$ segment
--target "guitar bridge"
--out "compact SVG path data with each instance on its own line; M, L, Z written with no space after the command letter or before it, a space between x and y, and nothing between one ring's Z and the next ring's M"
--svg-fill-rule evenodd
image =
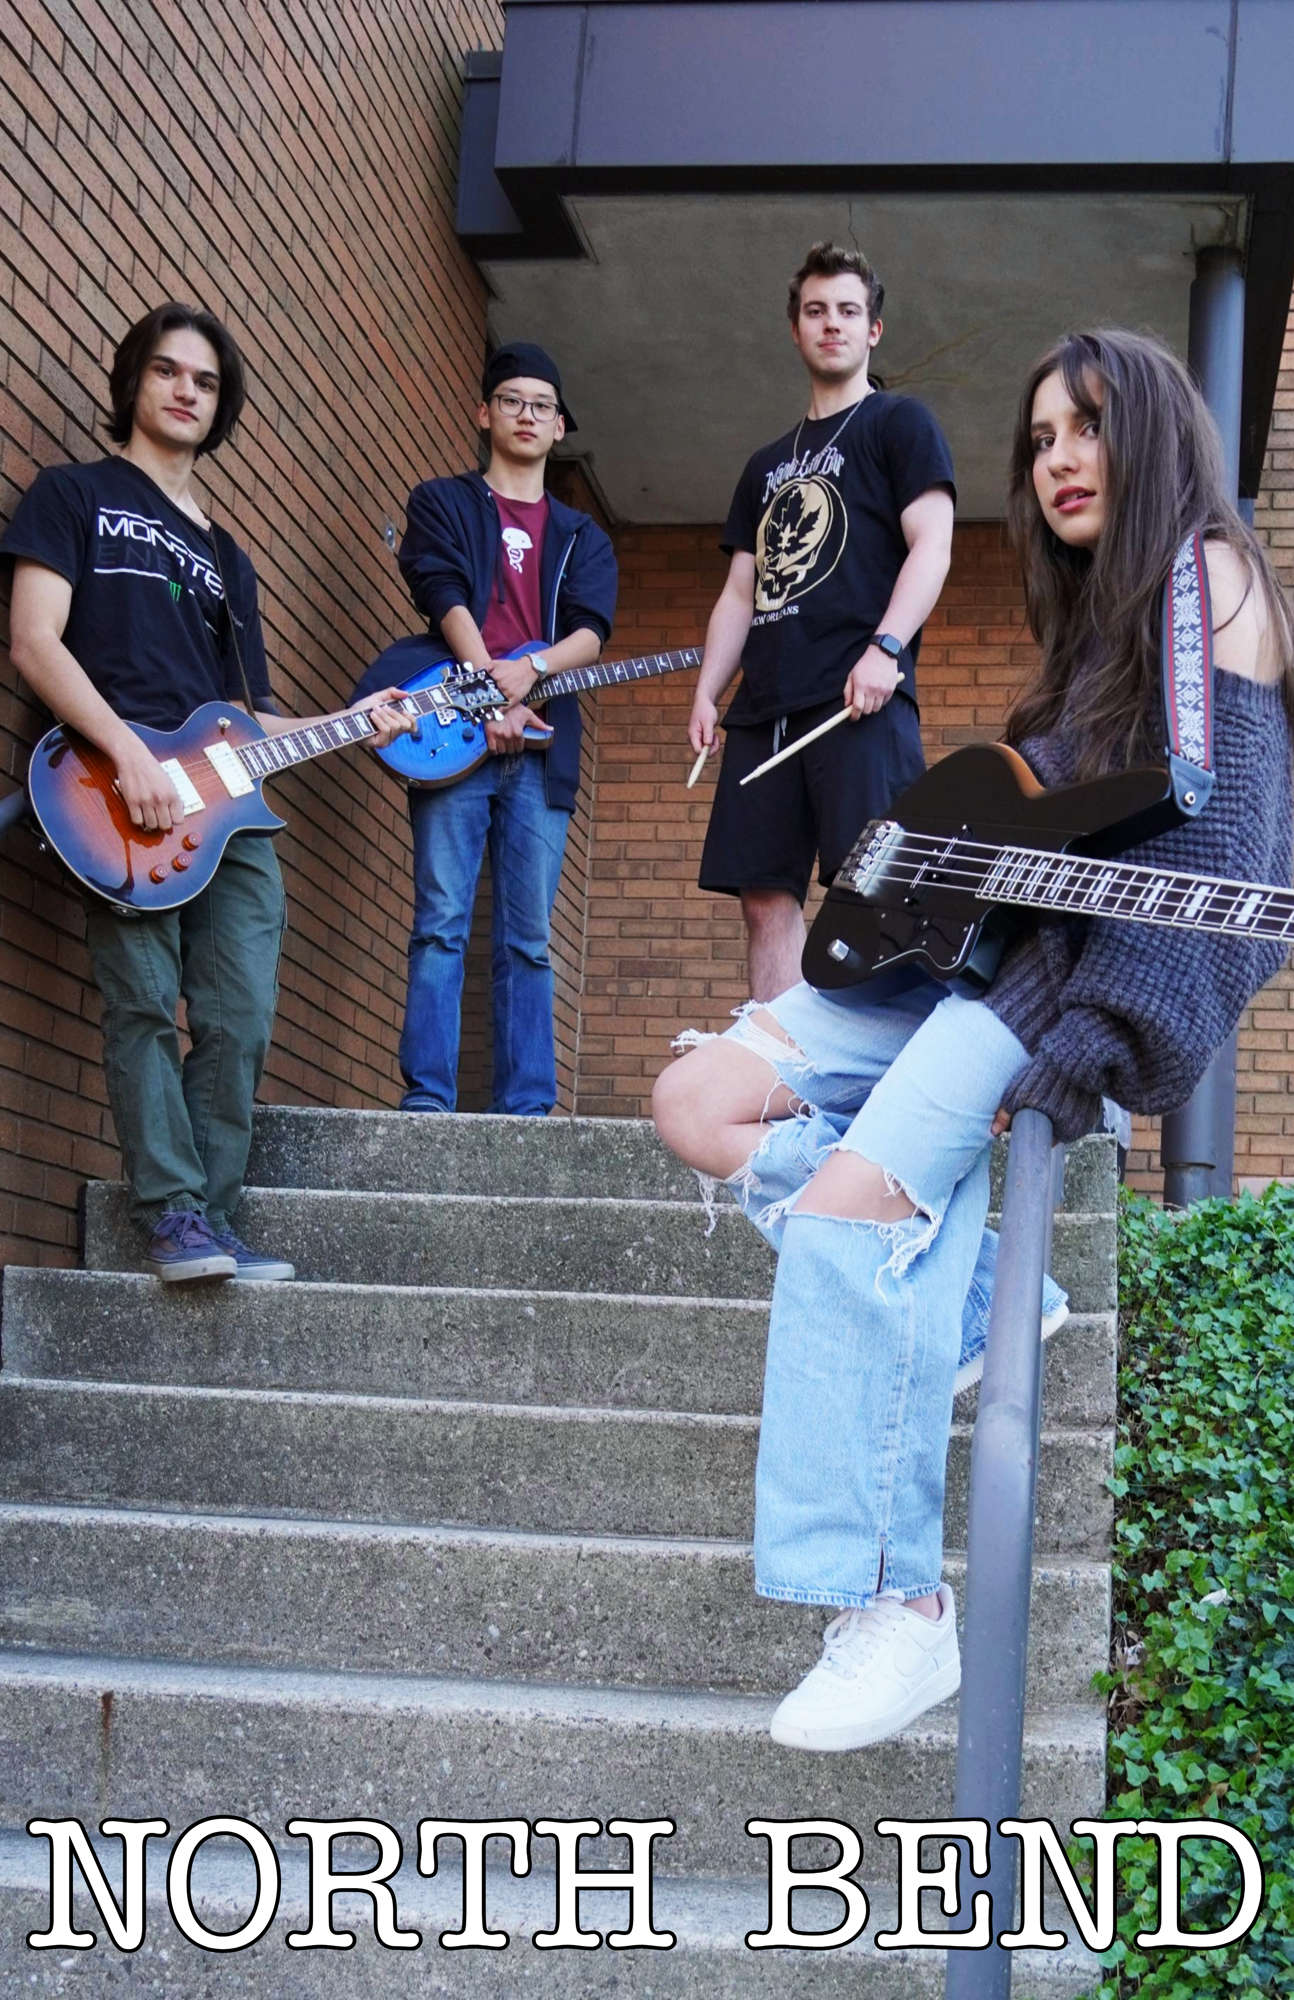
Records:
M878 888L904 837L904 829L897 821L881 821L870 824L865 838L851 855L836 880L836 886L842 886L863 897Z
M184 817L205 810L205 803L179 759L170 759L162 762L161 767L171 781L179 796Z

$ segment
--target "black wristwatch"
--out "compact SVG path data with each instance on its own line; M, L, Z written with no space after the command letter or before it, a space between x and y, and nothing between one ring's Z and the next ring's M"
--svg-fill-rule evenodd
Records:
M892 634L886 633L875 633L870 643L886 654L893 661L897 662L905 650L904 643Z

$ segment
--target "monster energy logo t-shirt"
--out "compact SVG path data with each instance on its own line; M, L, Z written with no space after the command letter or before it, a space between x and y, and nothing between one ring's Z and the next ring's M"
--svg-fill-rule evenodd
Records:
M858 405L846 424L843 412L802 424L797 441L794 429L752 457L738 483L723 536L723 547L753 553L756 565L754 616L741 660L742 678L724 722L756 723L839 698L849 673L880 623L907 552L900 516L911 503L933 487L954 488L950 448L931 413L913 398L875 390ZM901 690L916 700L912 673ZM913 666L919 649L919 634L910 642Z
M125 720L163 729L177 728L198 705L216 699L245 699L211 538L142 471L125 460L110 457L88 465L67 465L44 470L24 497L0 545L0 555L32 559L64 577L73 587L63 642L114 711ZM225 565L244 663L254 697L268 705L269 688L252 565L240 550L234 571Z

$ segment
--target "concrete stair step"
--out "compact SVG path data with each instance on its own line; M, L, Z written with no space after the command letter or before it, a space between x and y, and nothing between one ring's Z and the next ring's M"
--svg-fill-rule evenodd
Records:
M768 1925L767 1891L762 1879L663 1877L654 1883L652 1923L675 1936L674 1947L619 1955L625 1990L664 2000L855 2000L942 2000L945 1954L936 1948L879 1951L873 1941L897 1923L896 1879L867 1880L868 1923L857 1942L828 1950L756 1950L744 1941ZM535 1949L534 1935L554 1928L557 1916L553 1839L535 1834L531 1842L532 1871L523 1879L486 1862L489 1922L510 1937L504 1971L497 1951L435 1949L438 1938L463 1926L463 1888L456 1841L439 1843L436 1875L429 1880L408 1859L391 1880L399 1927L420 1934L423 1948L403 1952L398 1961L399 1991L458 2000L518 1991L541 2000L603 2000L620 1971L608 1969L608 1950ZM390 2000L393 1956L374 1939L371 1907L363 1897L338 1896L332 1922L357 1934L352 1951L285 1949L287 1932L306 1929L310 1918L306 1844L275 1833L282 1892L273 1923L261 1941L223 1960L216 1987L211 1956L187 1943L172 1922L166 1896L167 1840L149 1842L145 1940L128 1964L132 1983L175 2000L286 2000ZM18 1830L0 1836L0 1979L35 1997L90 1991L91 1953L31 1951L23 1939L48 1924L48 1846ZM190 1891L198 1918L213 1930L235 1931L249 1919L258 1885L244 1845L217 1837L197 1849ZM1072 1948L1058 1953L1016 1953L1016 1988L1040 2000L1074 2000L1096 1980L1095 1960ZM580 1924L605 1937L631 1920L627 1894L593 1889L580 1898ZM806 1886L794 1894L794 1922L800 1932L834 1929L844 1908L836 1895ZM77 1920L99 1936L93 1959L128 1977L87 1895L76 1900ZM99 1840L95 1848L110 1884L120 1893L120 1842ZM879 1868L894 1853L894 1844L864 1833L865 1865ZM415 1827L398 1827L406 1853L416 1852Z
M251 1242L293 1262L301 1279L383 1285L389 1284L760 1298L771 1293L774 1257L734 1207L718 1209L708 1226L700 1202L632 1202L616 1199L422 1195L250 1188L239 1213L240 1232ZM1056 1218L1051 1268L1078 1312L1107 1311L1115 1305L1114 1219L1067 1212ZM127 1216L121 1184L91 1183L86 1190L85 1266L93 1269L142 1270L143 1244Z
M293 1512L322 1517L514 1527L530 1530L746 1539L750 1534L757 1419L750 1416L516 1406L293 1392L193 1389L18 1378L0 1376L0 1499L110 1502L198 1511ZM1104 1557L1109 1549L1111 1434L1049 1429L1042 1440L1035 1547L1039 1552ZM970 1428L956 1425L950 1443L944 1541L962 1544L970 1452Z
M474 1114L449 1117L310 1107L262 1106L256 1110L248 1180L259 1186L370 1191L599 1197L613 1187L627 1199L696 1201L697 1178L660 1144L649 1121L612 1118L519 1118ZM1068 1149L1064 1206L1076 1211L1112 1207L1115 1168L1112 1139L1094 1136ZM1009 1141L1001 1140L993 1150L994 1201L998 1196Z
M3 1273L3 1354L6 1369L28 1376L478 1399L534 1404L685 1409L703 1413L758 1413L768 1310L763 1301L451 1288L322 1284L161 1287L150 1276L10 1268ZM1047 1349L1044 1416L1049 1425L1103 1426L1114 1421L1115 1317L1108 1313L1074 1315Z
M0 1511L0 1645L286 1666L729 1689L780 1694L796 1683L817 1657L825 1615L820 1607L762 1603L754 1597L750 1550L743 1543L580 1537L156 1512L6 1504ZM1074 1706L1093 1701L1091 1675L1108 1664L1109 1578L1105 1564L1041 1562L1034 1571L1029 1696L1035 1705ZM962 1603L965 1562L952 1556L945 1573Z
M865 1833L899 1806L909 1820L947 1817L953 1794L957 1705L947 1702L891 1741L848 1757L814 1758L774 1746L765 1730L772 1705L767 1697L587 1688L241 1668L12 1652L0 1654L0 1697L8 1725L0 1738L0 1825L16 1826L33 1816L84 1814L166 1818L173 1827L234 1810L266 1829L280 1829L289 1817L352 1817L357 1811L409 1830L423 1817L673 1818L678 1835L660 1845L658 1874L751 1876L763 1868L763 1846L744 1832L746 1818L844 1820ZM1031 1716L1024 1742L1022 1813L1064 1824L1103 1808L1104 1718L1091 1708L1042 1711ZM832 1843L805 1842L830 1861ZM613 1843L604 1859L622 1861Z

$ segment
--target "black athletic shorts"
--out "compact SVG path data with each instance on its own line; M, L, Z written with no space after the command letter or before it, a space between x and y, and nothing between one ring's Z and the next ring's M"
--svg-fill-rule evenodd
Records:
M776 751L797 740L840 710L838 700L795 713L783 722L726 728L716 792L700 864L699 886L718 893L737 894L749 889L783 889L804 903L817 854L820 883L829 884L867 821L884 814L897 796L925 770L917 709L898 693L877 714L839 725L799 754L743 788L739 780Z

